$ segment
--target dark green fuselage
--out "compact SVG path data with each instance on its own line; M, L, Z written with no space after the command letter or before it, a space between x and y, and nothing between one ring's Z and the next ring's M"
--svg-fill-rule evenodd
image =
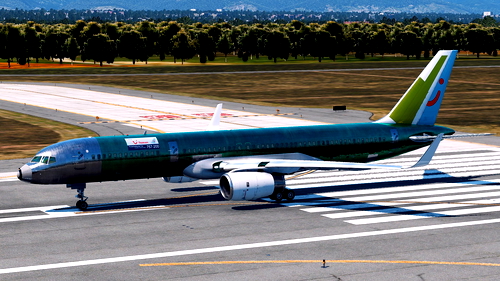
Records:
M79 183L148 178L178 176L183 175L183 170L189 165L202 159L287 153L301 153L324 160L333 161L368 162L394 156L426 146L429 142L416 142L410 139L410 136L448 134L454 134L453 130L445 127L435 126L394 125L371 123L360 123L358 124L322 125L312 126L250 129L172 133L128 136L113 136L77 139L54 144L40 151L37 155L50 152L56 159L55 163L33 167L33 183L51 184L60 183ZM157 140L157 145L146 145L138 149L130 144L130 140L139 140L145 138Z

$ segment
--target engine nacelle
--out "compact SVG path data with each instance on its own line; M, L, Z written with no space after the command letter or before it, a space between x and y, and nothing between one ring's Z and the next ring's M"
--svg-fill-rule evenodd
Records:
M262 172L237 172L233 173L225 173L220 179L220 189L223 197L228 200L240 201L243 200L253 200L270 196L275 191L275 180L272 174Z

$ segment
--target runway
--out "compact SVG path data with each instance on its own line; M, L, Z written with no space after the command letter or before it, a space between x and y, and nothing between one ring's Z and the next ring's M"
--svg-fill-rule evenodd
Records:
M75 192L62 185L38 186L17 181L11 167L26 160L0 161L0 243L0 280L44 280L84 278L90 280L163 280L167 279L198 280L462 280L497 280L500 273L500 240L498 234L500 203L500 150L499 146L459 141L443 141L430 165L423 168L399 171L315 172L289 178L286 184L298 193L295 202L276 203L265 200L246 202L225 202L217 192L214 181L173 184L156 179L89 184L88 192L90 207L86 213L73 208ZM232 117L224 126L254 126L267 117L281 124L298 121L302 124L310 121L282 116L271 116L264 113L235 110L232 115L254 115L247 117ZM173 105L167 109L152 102L148 113L134 109L116 116L114 110L101 114L102 118L121 122L108 124L121 131L127 121L159 109L174 114L183 113ZM168 131L180 127L179 123L168 125L170 121L187 123L195 121L191 128L203 129L208 120L187 118L161 121L134 121L134 126L148 125L160 131ZM416 162L423 151L416 151L380 163L404 165ZM91 117L95 113L76 112L81 106L65 107L63 112L77 122L93 122L78 120L81 113ZM120 109L129 106L145 109L147 105L126 102L129 97L120 97ZM209 107L193 108L190 114L209 113ZM118 104L116 96L107 103ZM26 101L33 105L38 103L32 98ZM488 143L499 142L495 136ZM85 95L86 103L93 99ZM178 103L189 108L194 105Z

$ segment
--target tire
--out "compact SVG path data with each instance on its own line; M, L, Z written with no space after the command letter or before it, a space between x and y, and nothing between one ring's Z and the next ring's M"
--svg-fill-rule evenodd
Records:
M292 190L286 190L285 195L287 201L292 201L295 197L295 192Z
M281 202L283 199L283 193L281 192L277 192L276 194L275 192L274 199L276 202Z
M80 200L78 202L77 200L76 207L79 209L84 211L85 209L86 211L88 207L88 203L86 201Z

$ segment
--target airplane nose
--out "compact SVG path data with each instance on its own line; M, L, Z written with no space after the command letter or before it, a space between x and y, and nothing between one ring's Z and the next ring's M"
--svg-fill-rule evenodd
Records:
M24 181L28 181L28 182L32 180L32 171L30 167L26 165L24 165L20 168L19 168L17 177L18 177L19 180Z

